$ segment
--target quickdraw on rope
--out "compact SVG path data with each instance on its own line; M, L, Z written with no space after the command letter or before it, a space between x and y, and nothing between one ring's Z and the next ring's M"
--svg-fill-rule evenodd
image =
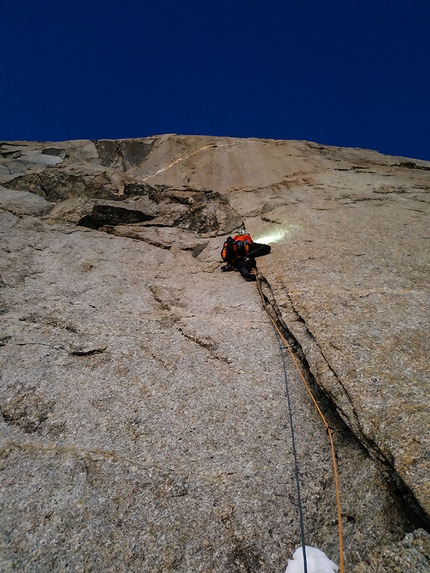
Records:
M294 437L294 432L292 418L292 413L289 393L287 379L287 375L285 362L283 348L287 349L298 372L324 424L327 433L330 441L336 494L339 543L339 565L340 573L344 573L343 537L342 528L342 518L339 483L338 473L332 429L330 427L316 400L296 359L290 344L279 328L275 320L269 311L268 305L262 290L260 279L256 269L257 283L258 290L264 307L279 338L285 346L280 345L286 386L286 395L288 404L289 412L296 480L300 522L302 549L303 547L303 557L304 573L307 573L307 567L302 507L301 502L300 487L297 461Z

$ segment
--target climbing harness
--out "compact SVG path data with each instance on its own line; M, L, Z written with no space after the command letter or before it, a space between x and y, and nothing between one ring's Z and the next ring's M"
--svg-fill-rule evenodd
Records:
M295 357L291 346L284 335L279 328L275 320L269 311L268 304L263 292L259 275L256 268L257 286L262 302L264 308L280 341L279 345L281 353L285 380L286 396L288 405L294 462L300 525L302 549L303 549L303 559L304 573L308 572L307 568L305 538L304 532L303 513L301 502L299 475L295 443L291 404L289 392L286 366L285 362L284 349L288 350L294 364L323 422L330 441L336 495L338 528L339 540L339 565L340 573L344 573L343 539L342 528L342 519L340 493L338 474L333 435L333 431L330 427L309 386Z

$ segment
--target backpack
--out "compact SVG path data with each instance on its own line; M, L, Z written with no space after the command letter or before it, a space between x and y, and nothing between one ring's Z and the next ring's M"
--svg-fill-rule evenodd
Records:
M244 256L248 254L250 249L250 245L254 242L251 237L248 233L241 233L243 234L238 234L233 237L229 236L224 243L221 251L221 255L222 259L226 262L231 262L236 258L240 256Z
M248 244L252 244L254 242L253 241L249 233L245 232L239 232L238 234L234 235L233 239L234 241L243 242Z

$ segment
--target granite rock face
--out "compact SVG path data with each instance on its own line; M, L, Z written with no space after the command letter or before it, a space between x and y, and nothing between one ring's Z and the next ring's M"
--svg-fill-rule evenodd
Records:
M317 546L335 561L339 559L334 488L329 445L325 429L294 366L280 346L256 288L235 273L220 274L220 248L226 236L244 225L255 238L272 242L272 254L257 261L260 280L274 316L292 344L303 371L335 434L341 488L346 569L353 572L429 571L430 515L429 309L428 270L430 163L383 155L367 150L336 148L305 142L165 135L143 139L44 143L4 142L0 145L0 305L1 549L1 571L152 571L281 572L300 541L292 450L282 357L286 365L296 439L307 545Z

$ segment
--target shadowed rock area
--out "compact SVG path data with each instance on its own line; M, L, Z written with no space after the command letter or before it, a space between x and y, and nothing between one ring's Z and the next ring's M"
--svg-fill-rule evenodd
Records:
M307 142L164 135L150 138L113 141L7 142L0 143L0 368L1 485L0 571L28 571L281 573L301 540L282 356L284 352L295 429L306 540L339 563L337 514L329 440L317 411L292 362L278 340L254 283L245 283L237 273L220 274L220 250L225 237L244 225L256 240L271 241L272 253L258 260L259 279L274 316L293 347L304 374L334 433L339 470L346 572L426 572L430 569L429 306L429 212L430 162L388 156L366 150L329 147Z

